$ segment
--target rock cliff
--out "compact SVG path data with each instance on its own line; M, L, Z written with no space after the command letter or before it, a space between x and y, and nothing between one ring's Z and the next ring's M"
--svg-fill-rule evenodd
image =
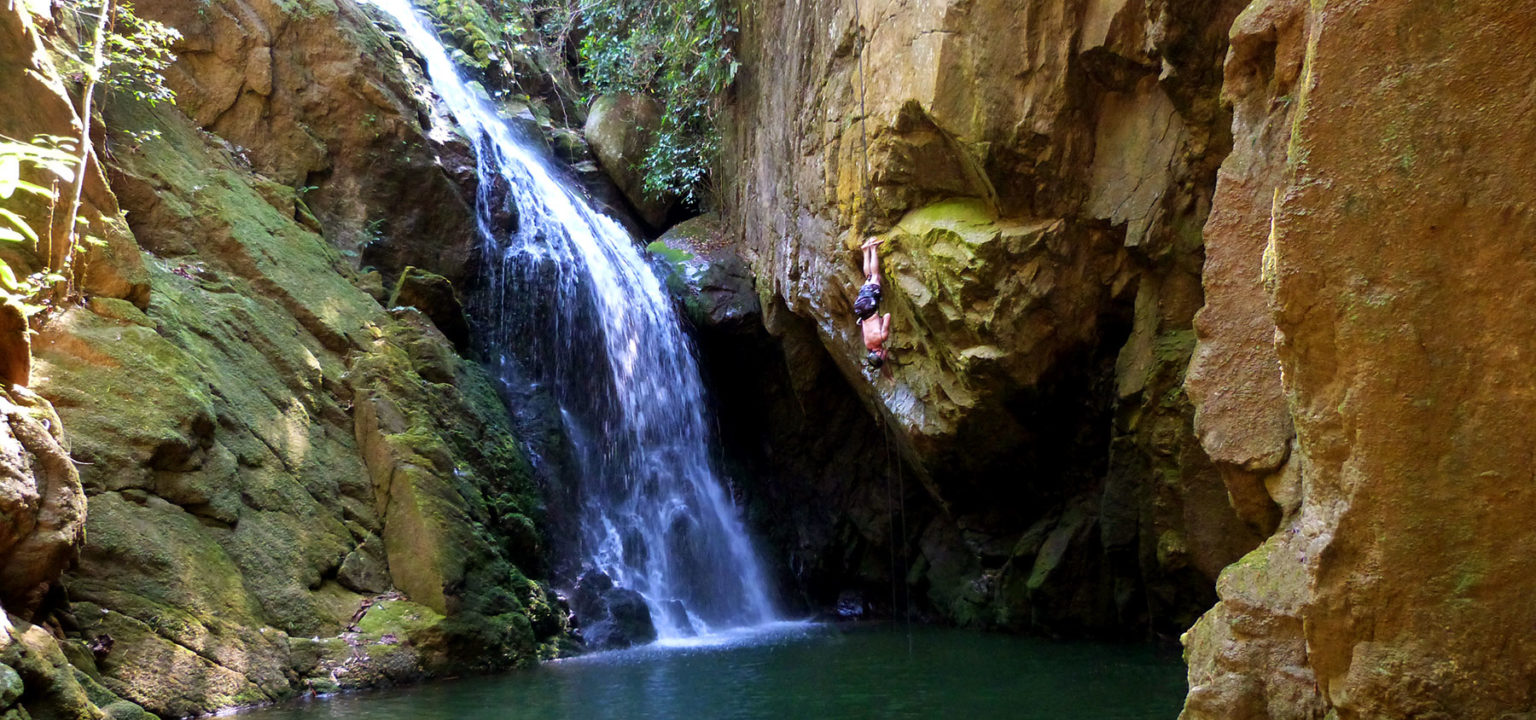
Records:
M652 248L699 334L735 494L773 551L790 601L854 613L914 611L948 623L1055 634L1183 635L1190 677L1185 719L1524 718L1536 713L1530 460L1536 395L1530 370L1532 191L1531 75L1536 48L1520 3L1095 0L764 0L745 5L718 214L675 227ZM0 717L181 716L319 691L526 664L564 633L564 611L542 581L567 488L541 501L521 434L558 476L560 431L531 392L508 410L498 383L473 359L461 305L477 274L471 155L432 106L413 59L357 5L339 0L138 0L138 12L180 29L174 108L108 98L95 144L106 165L85 168L84 225L98 238L79 267L87 302L49 309L29 341L13 306L0 317ZM0 136L78 135L73 82L49 54L80 31L66 7L34 0L0 10ZM886 304L897 326L889 375L867 372L851 308L863 235L882 237ZM526 121L583 123L559 96L570 79L538 60L481 57L482 12L455 36L488 78L542 63ZM5 263L30 272L57 259L58 247L21 245L0 251ZM596 173L583 142L562 129L553 149ZM36 223L47 207L15 205Z
M1061 632L1120 632L1140 626L1173 635L1209 602L1215 575L1272 529L1272 518L1244 521L1230 508L1219 471L1197 444L1182 380L1193 343L1192 316L1202 303L1200 229L1208 217L1215 169L1228 150L1230 117L1218 102L1226 34L1240 3L1078 2L1056 4L823 0L809 3L753 2L742 24L743 67L728 144L726 214L756 275L763 306L780 308L827 350L825 359L877 418L925 491L918 524L899 542L911 565L897 570L942 617L968 624ZM864 353L849 307L861 279L855 249L864 234L882 236L887 309L894 315L894 369L878 379L858 367Z
M48 314L34 341L33 388L59 412L23 390L9 391L4 513L19 531L3 537L3 600L14 620L0 637L0 663L15 669L24 691L8 699L45 716L183 716L337 687L367 687L429 676L526 664L563 631L565 616L544 584L540 502L511 417L488 372L462 356L423 311L383 307L385 284L414 266L460 282L469 277L477 235L459 168L468 153L429 109L414 70L356 4L325 0L302 3L232 0L200 4L147 0L135 9L182 31L178 60L166 77L179 102L151 108L123 96L107 99L97 146L111 181L90 186L87 220L113 234L89 264L88 303ZM6 61L7 82L29 66L48 88L16 90L46 108L6 135L79 132L62 81L47 63L41 42L69 29L68 7L0 10L1 29L34 50ZM45 591L77 551L80 558L52 596Z
M1525 629L1536 623L1528 549L1532 545L1529 425L1533 415L1528 349L1532 185L1529 70L1536 50L1523 9L1500 3L1301 3L1256 1L1236 23L1226 73L1238 148L1224 165L1208 235L1207 301L1189 389L1199 405L1202 443L1224 467L1234 500L1260 482L1285 515L1278 533L1220 577L1220 602L1186 638L1191 687L1184 718L1527 717L1536 710L1536 652Z

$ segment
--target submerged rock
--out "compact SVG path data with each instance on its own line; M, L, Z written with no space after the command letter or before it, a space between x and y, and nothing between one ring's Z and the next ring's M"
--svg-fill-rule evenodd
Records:
M862 619L866 613L866 603L862 592L855 590L846 590L838 595L834 610L837 617L841 619L850 620Z
M674 600L663 603L669 620L673 627L681 632L686 636L693 636L697 634L685 605L681 601Z

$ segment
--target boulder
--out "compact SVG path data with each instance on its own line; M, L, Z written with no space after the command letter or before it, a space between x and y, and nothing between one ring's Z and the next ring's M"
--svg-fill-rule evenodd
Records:
M0 717L25 719L31 717L96 718L99 712L92 694L108 705L107 699L117 700L85 673L79 671L71 664L57 639L44 627L0 616L0 669L1 696L16 693L21 695L14 700L25 699L25 705L15 704L7 712L5 702L0 702Z
M610 577L601 571L588 570L578 581L572 597L572 607L581 628L581 635L587 647L597 650L620 649L655 641L657 634L649 608L643 596L631 589L616 586Z
M681 601L673 600L663 603L668 620L674 628L686 636L694 636L696 633L686 607Z
M361 594L377 594L388 590L392 585L382 541L375 538L369 538L347 554L337 572L337 580L342 586Z
M14 669L7 665L0 664L0 710L10 707L20 698L25 689L24 682Z
M8 391L0 391L0 603L11 613L25 617L38 608L63 571L75 562L84 539L86 500L80 479L64 442L60 420L48 402L21 388L13 387Z
M470 340L470 326L462 304L452 283L445 277L414 267L407 267L401 274L387 303L389 307L406 306L415 307L427 316L453 345L461 350L468 350Z
M761 325L761 313L753 276L749 267L730 244L716 215L707 214L677 224L648 246L647 251L663 268L667 288L696 327L712 332L747 334Z
M867 605L863 593L857 590L845 590L838 594L834 610L836 617L845 620L859 620L865 616Z
M629 201L641 219L652 228L664 228L675 201L672 197L658 197L644 188L645 173L642 165L650 144L661 125L661 108L654 98L645 95L620 94L597 96L589 109L584 128L587 143L603 168Z

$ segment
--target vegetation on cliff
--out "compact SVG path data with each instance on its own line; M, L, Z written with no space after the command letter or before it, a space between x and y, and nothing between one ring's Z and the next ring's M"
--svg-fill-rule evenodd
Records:
M644 178L644 191L654 198L680 200L691 207L709 203L720 146L720 113L740 65L732 46L738 27L736 3L722 0L419 0L418 5L432 14L441 33L458 49L457 60L492 81L522 95L538 95L538 85L551 81L559 84L559 70L570 69L580 78L583 106L605 94L647 95L659 104L660 122L647 139L637 166ZM561 57L569 68L553 67Z
M0 257L0 298L14 302L30 316L53 302L69 298L79 299L79 268L84 262L82 245L102 246L106 241L81 229L78 217L89 176L86 167L95 159L91 139L100 86L149 105L175 98L161 73L176 59L170 48L181 34L159 22L139 17L131 4L114 0L80 0L62 5L61 12L76 26L77 42L55 45L59 62L82 79L82 89L74 101L79 133L69 136L41 133L26 141L0 136L0 242L24 244L39 257L37 263L21 263L25 277L19 277L11 262ZM4 204L19 191L32 202L16 204L32 213L32 220Z
M594 92L646 94L657 99L662 106L660 124L641 164L645 171L645 190L657 196L674 195L695 206L705 199L720 149L719 117L723 98L740 68L728 41L738 29L734 3L723 0L600 0L582 5L581 70Z

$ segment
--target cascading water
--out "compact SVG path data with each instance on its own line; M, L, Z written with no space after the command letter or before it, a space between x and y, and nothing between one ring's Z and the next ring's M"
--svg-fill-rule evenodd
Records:
M775 619L760 564L712 465L699 371L690 344L661 285L626 231L557 179L559 173L541 150L500 114L481 88L463 79L438 38L406 0L367 0L394 18L425 65L433 87L476 149L481 192L476 205L488 263L490 298L487 316L497 343L519 343L532 374L556 395L582 473L579 551L585 563L608 574L616 584L642 593L662 639ZM495 217L509 199L517 213L516 230L499 231ZM508 187L510 198L495 197L494 187Z

